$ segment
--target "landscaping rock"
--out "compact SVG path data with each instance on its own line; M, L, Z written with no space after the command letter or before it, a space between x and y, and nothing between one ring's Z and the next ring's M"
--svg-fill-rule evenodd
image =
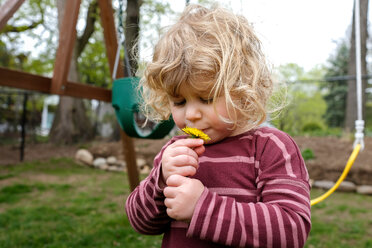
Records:
M116 165L118 161L117 160L115 156L110 156L106 158L108 165Z
M315 180L311 179L309 181L310 186L313 187L314 183L314 181Z
M332 186L333 188L334 182L325 180L322 181L315 181L313 185L313 187L318 188L325 189L327 190L331 188Z
M101 167L108 164L107 163L107 162L105 158L99 157L100 158L96 158L93 162L93 166L96 167Z
M342 181L337 190L339 191L346 192L355 192L357 187L356 186L353 182L347 181Z
M146 160L142 158L138 158L136 159L137 165L137 167L141 168L146 165Z
M367 195L372 195L372 186L370 185L361 185L363 186L358 186L356 191L358 191L356 192L362 194Z
M343 181L339 186L337 189L337 191L346 192L355 192L357 187L353 182L347 181ZM326 180L319 180L321 181L316 181L313 183L313 187L328 190L332 188L335 184L335 182Z
M151 170L152 169L148 166L146 165L142 167L141 166L140 173L141 174L149 174Z
M75 155L75 159L76 161L87 165L92 166L93 162L93 156L88 150L84 149L79 149L76 153Z
M106 164L99 166L98 168L102 170L108 170L108 169L110 166Z
M124 168L126 167L126 162L122 160L118 160L117 162L117 166Z

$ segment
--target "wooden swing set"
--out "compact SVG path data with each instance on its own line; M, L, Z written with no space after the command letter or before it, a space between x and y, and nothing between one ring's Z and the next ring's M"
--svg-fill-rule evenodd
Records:
M71 82L67 80L68 73L73 51L74 43L76 39L76 26L78 18L81 0L67 0L59 37L59 43L56 54L53 73L51 78L10 69L6 68L0 67L0 86L5 86L50 94L54 94L62 96L68 96L87 99L93 99L111 103L112 99L112 91L104 88L92 86L75 82ZM111 76L115 66L115 58L118 45L114 19L114 12L111 1L103 0L98 0L98 5L100 9L100 16L103 28L106 51L110 69ZM139 176L136 161L136 153L134 147L133 139L121 130L121 138L126 162L130 188L132 191L139 183ZM24 0L8 0L0 7L0 30L3 29L7 22L14 14L24 2ZM118 70L116 74L117 79L127 76L123 70ZM117 66L122 69L124 67L120 59Z

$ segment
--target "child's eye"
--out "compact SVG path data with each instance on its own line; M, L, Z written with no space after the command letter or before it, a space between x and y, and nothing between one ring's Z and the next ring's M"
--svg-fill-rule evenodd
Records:
M175 106L183 106L186 102L186 100L182 99L184 100L173 100L174 107Z
M200 98L200 101L205 104L211 104L213 102L213 98L209 99Z

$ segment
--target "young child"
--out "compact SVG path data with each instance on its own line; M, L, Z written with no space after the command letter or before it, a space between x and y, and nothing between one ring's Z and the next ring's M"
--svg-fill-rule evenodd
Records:
M178 21L164 34L155 48L153 59L147 67L142 83L145 104L144 111L151 119L160 120L172 117L179 128L189 127L198 128L212 139L205 142L201 139L192 139L182 136L172 138L157 155L150 175L131 193L126 202L126 212L133 228L143 234L164 234L162 247L222 247L226 246L243 247L303 247L311 229L309 190L309 177L299 149L291 137L277 129L259 126L266 118L267 102L272 92L273 84L259 41L246 19L221 8L207 9L198 5L189 5Z

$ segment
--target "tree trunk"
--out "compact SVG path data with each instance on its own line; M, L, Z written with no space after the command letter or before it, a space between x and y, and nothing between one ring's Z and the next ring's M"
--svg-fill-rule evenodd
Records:
M142 4L142 0L127 0L126 18L125 27L125 45L127 49L132 73L134 75L137 69L138 48L139 47L134 44L137 42L139 35L139 31L140 11L140 7Z
M367 47L366 45L368 37L368 29L367 25L368 21L368 4L369 0L360 0L360 20L361 60L361 71L362 75L366 75L367 73L366 54L367 56ZM353 80L348 80L348 86L346 106L345 125L345 132L352 132L355 128L355 120L357 120L357 108L356 85L356 80L352 79ZM355 10L353 13L352 29L351 40L350 53L348 65L348 75L356 75L356 54L355 49L356 45L355 36ZM362 108L363 118L364 118L366 99L366 91L367 81L365 78L362 82ZM355 3L354 6L355 9Z
M67 144L75 143L92 139L94 136L94 129L90 119L88 118L83 100L81 99L63 96L60 99L53 122L50 134L50 140L52 143ZM86 31L81 39L84 38L84 40L78 40L75 45L67 79L74 82L80 82L80 79L77 67L77 60L88 40L92 32L88 35ZM58 16L58 21L59 25L62 23L66 0L57 0ZM92 26L91 22L87 22L87 28ZM96 5L96 2L91 3ZM94 21L93 26L94 28Z

